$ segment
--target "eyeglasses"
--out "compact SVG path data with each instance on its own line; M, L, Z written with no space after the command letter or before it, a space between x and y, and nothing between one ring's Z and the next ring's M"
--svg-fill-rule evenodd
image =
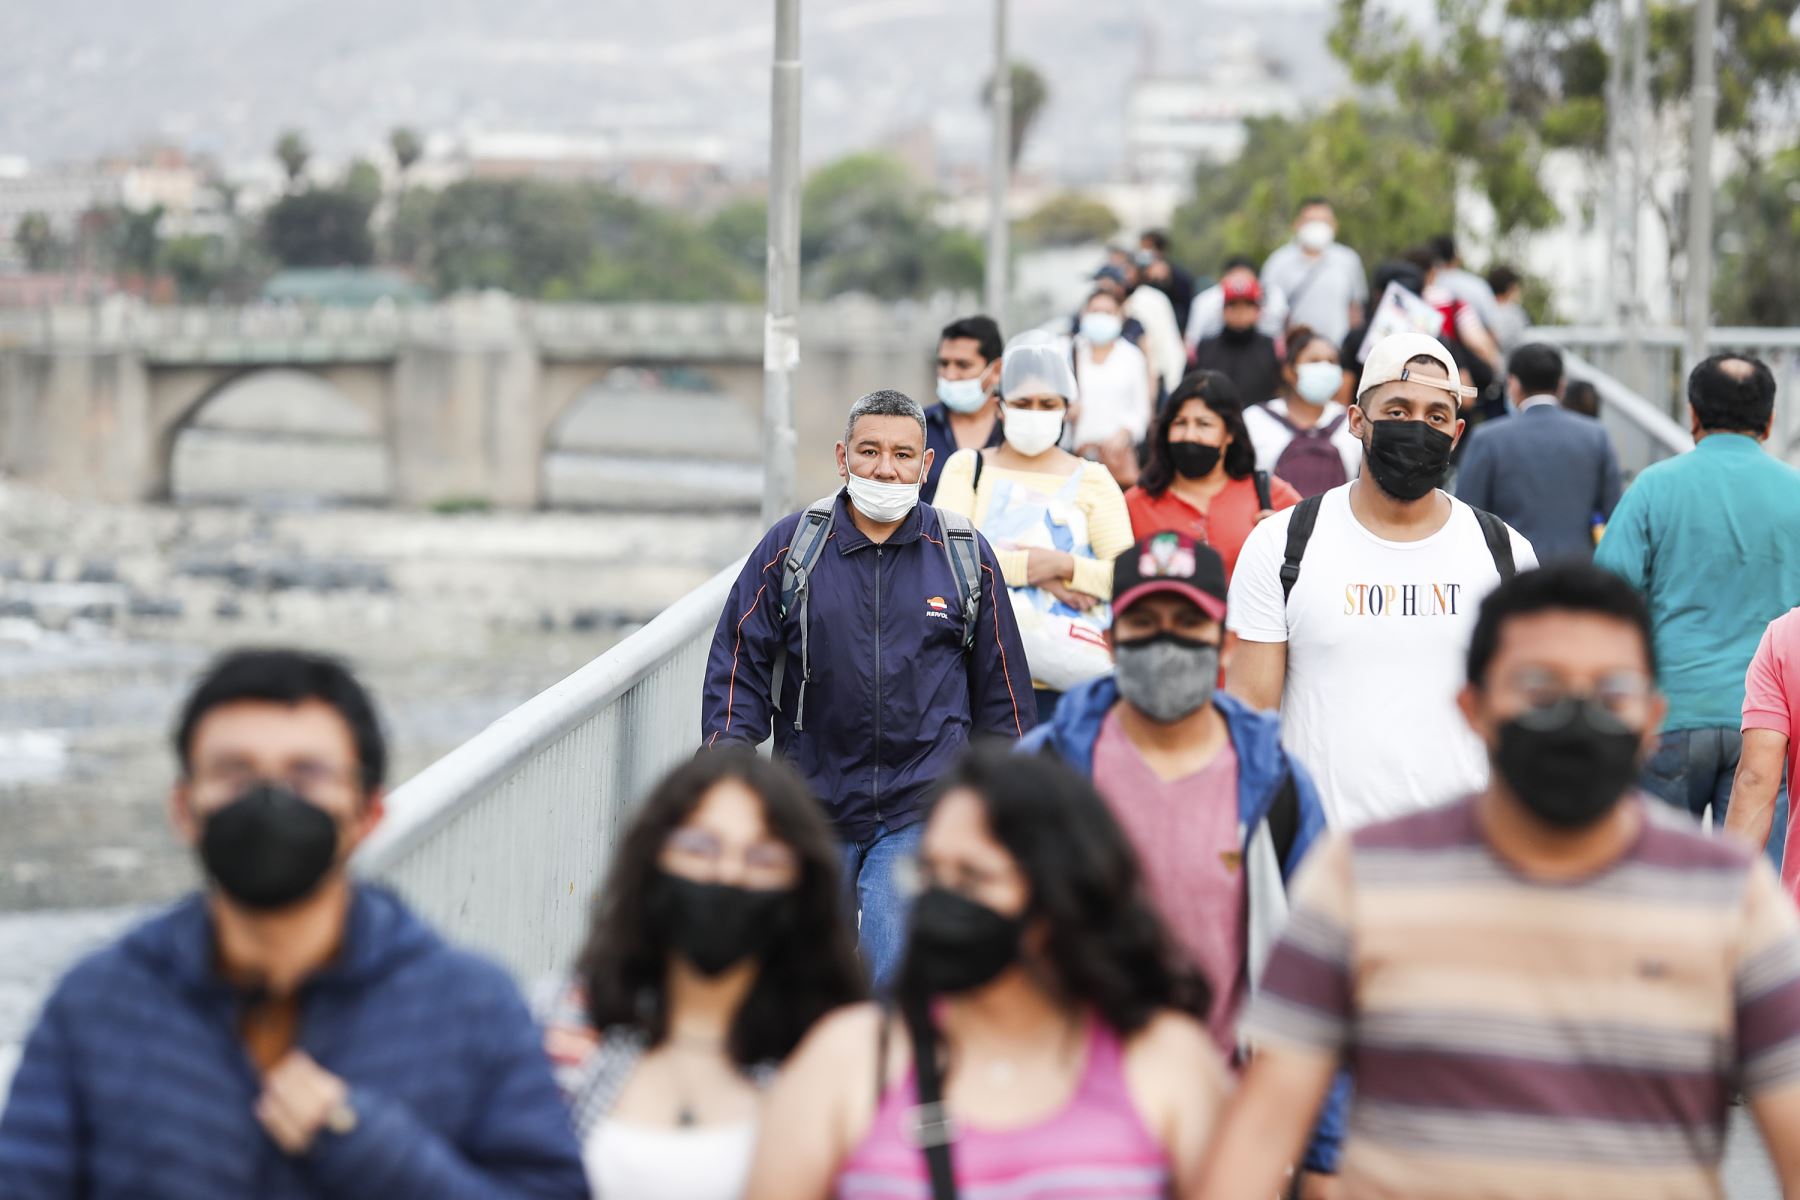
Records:
M894 868L894 881L901 893L910 898L936 886L968 898L977 900L1012 881L1017 870L997 871L985 870L962 863L946 868L939 868L922 858L914 857L901 860Z
M237 796L261 784L279 785L307 800L329 798L355 787L360 781L355 771L315 761L304 761L293 764L286 771L269 774L248 763L234 762L207 767L193 774L193 783L209 792Z
M778 890L791 886L800 868L799 854L785 844L767 840L754 843L735 854L730 852L721 838L707 829L683 826L671 833L664 845L665 865L678 874L698 880L717 881L723 877L727 865L734 861L739 865L743 886L753 890Z
M1654 690L1649 678L1636 673L1622 672L1604 677L1588 692L1572 691L1553 672L1528 668L1513 673L1506 681L1507 686L1525 700L1526 708L1517 719L1526 724L1553 726L1566 720L1572 707L1588 700L1624 729L1642 725L1647 704Z

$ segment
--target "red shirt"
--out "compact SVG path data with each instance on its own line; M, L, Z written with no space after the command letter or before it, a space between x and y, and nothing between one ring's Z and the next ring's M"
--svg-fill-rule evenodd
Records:
M1162 532L1179 532L1211 546L1221 555L1229 582L1242 546L1254 525L1260 507L1253 478L1233 479L1211 500L1209 510L1203 513L1170 489L1157 498L1138 486L1129 490L1125 496L1135 541ZM1290 484L1271 475L1270 490L1275 511L1296 505L1302 497Z

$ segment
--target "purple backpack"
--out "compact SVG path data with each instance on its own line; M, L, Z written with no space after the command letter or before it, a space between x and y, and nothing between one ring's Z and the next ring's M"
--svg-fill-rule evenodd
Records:
M1329 423L1305 429L1298 428L1283 415L1265 410L1292 433L1293 438L1274 464L1274 474L1294 487L1303 498L1319 494L1348 481L1341 454L1331 439L1347 418L1347 412L1342 412Z

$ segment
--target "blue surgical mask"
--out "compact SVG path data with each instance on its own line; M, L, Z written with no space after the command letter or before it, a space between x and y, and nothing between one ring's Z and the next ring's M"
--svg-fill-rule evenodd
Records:
M1113 342L1121 336L1123 324L1122 318L1116 314L1104 312L1093 311L1082 313L1080 328L1082 335L1089 341L1096 344L1105 344Z
M987 400L987 395L979 378L956 380L948 380L940 377L937 382L937 397L951 411L964 414L972 413L980 409Z
M1342 384L1344 375L1342 367L1336 363L1321 361L1303 363L1296 369L1296 390L1301 398L1314 405L1322 406L1335 398Z

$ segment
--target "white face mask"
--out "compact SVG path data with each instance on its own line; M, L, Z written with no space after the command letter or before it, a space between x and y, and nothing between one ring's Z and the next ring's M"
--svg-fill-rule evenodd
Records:
M1006 408L1004 412L1003 435L1007 444L1024 457L1034 458L1055 446L1062 435L1065 413L1061 410L1027 410Z
M1343 369L1339 364L1322 361L1315 361L1299 365L1296 372L1296 390L1301 398L1312 404L1322 406L1336 397L1344 377Z
M980 379L948 380L940 377L937 382L937 397L951 411L966 414L979 410L987 398Z
M1080 329L1083 336L1092 343L1105 344L1113 342L1121 335L1123 323L1121 316L1111 313L1094 311L1082 313Z
M852 472L848 476L847 484L852 505L866 518L879 524L891 524L904 518L918 503L921 484L886 483L864 478Z
M1307 251L1318 252L1331 245L1335 239L1335 230L1330 222L1322 220L1312 220L1299 225L1296 236L1299 243Z

